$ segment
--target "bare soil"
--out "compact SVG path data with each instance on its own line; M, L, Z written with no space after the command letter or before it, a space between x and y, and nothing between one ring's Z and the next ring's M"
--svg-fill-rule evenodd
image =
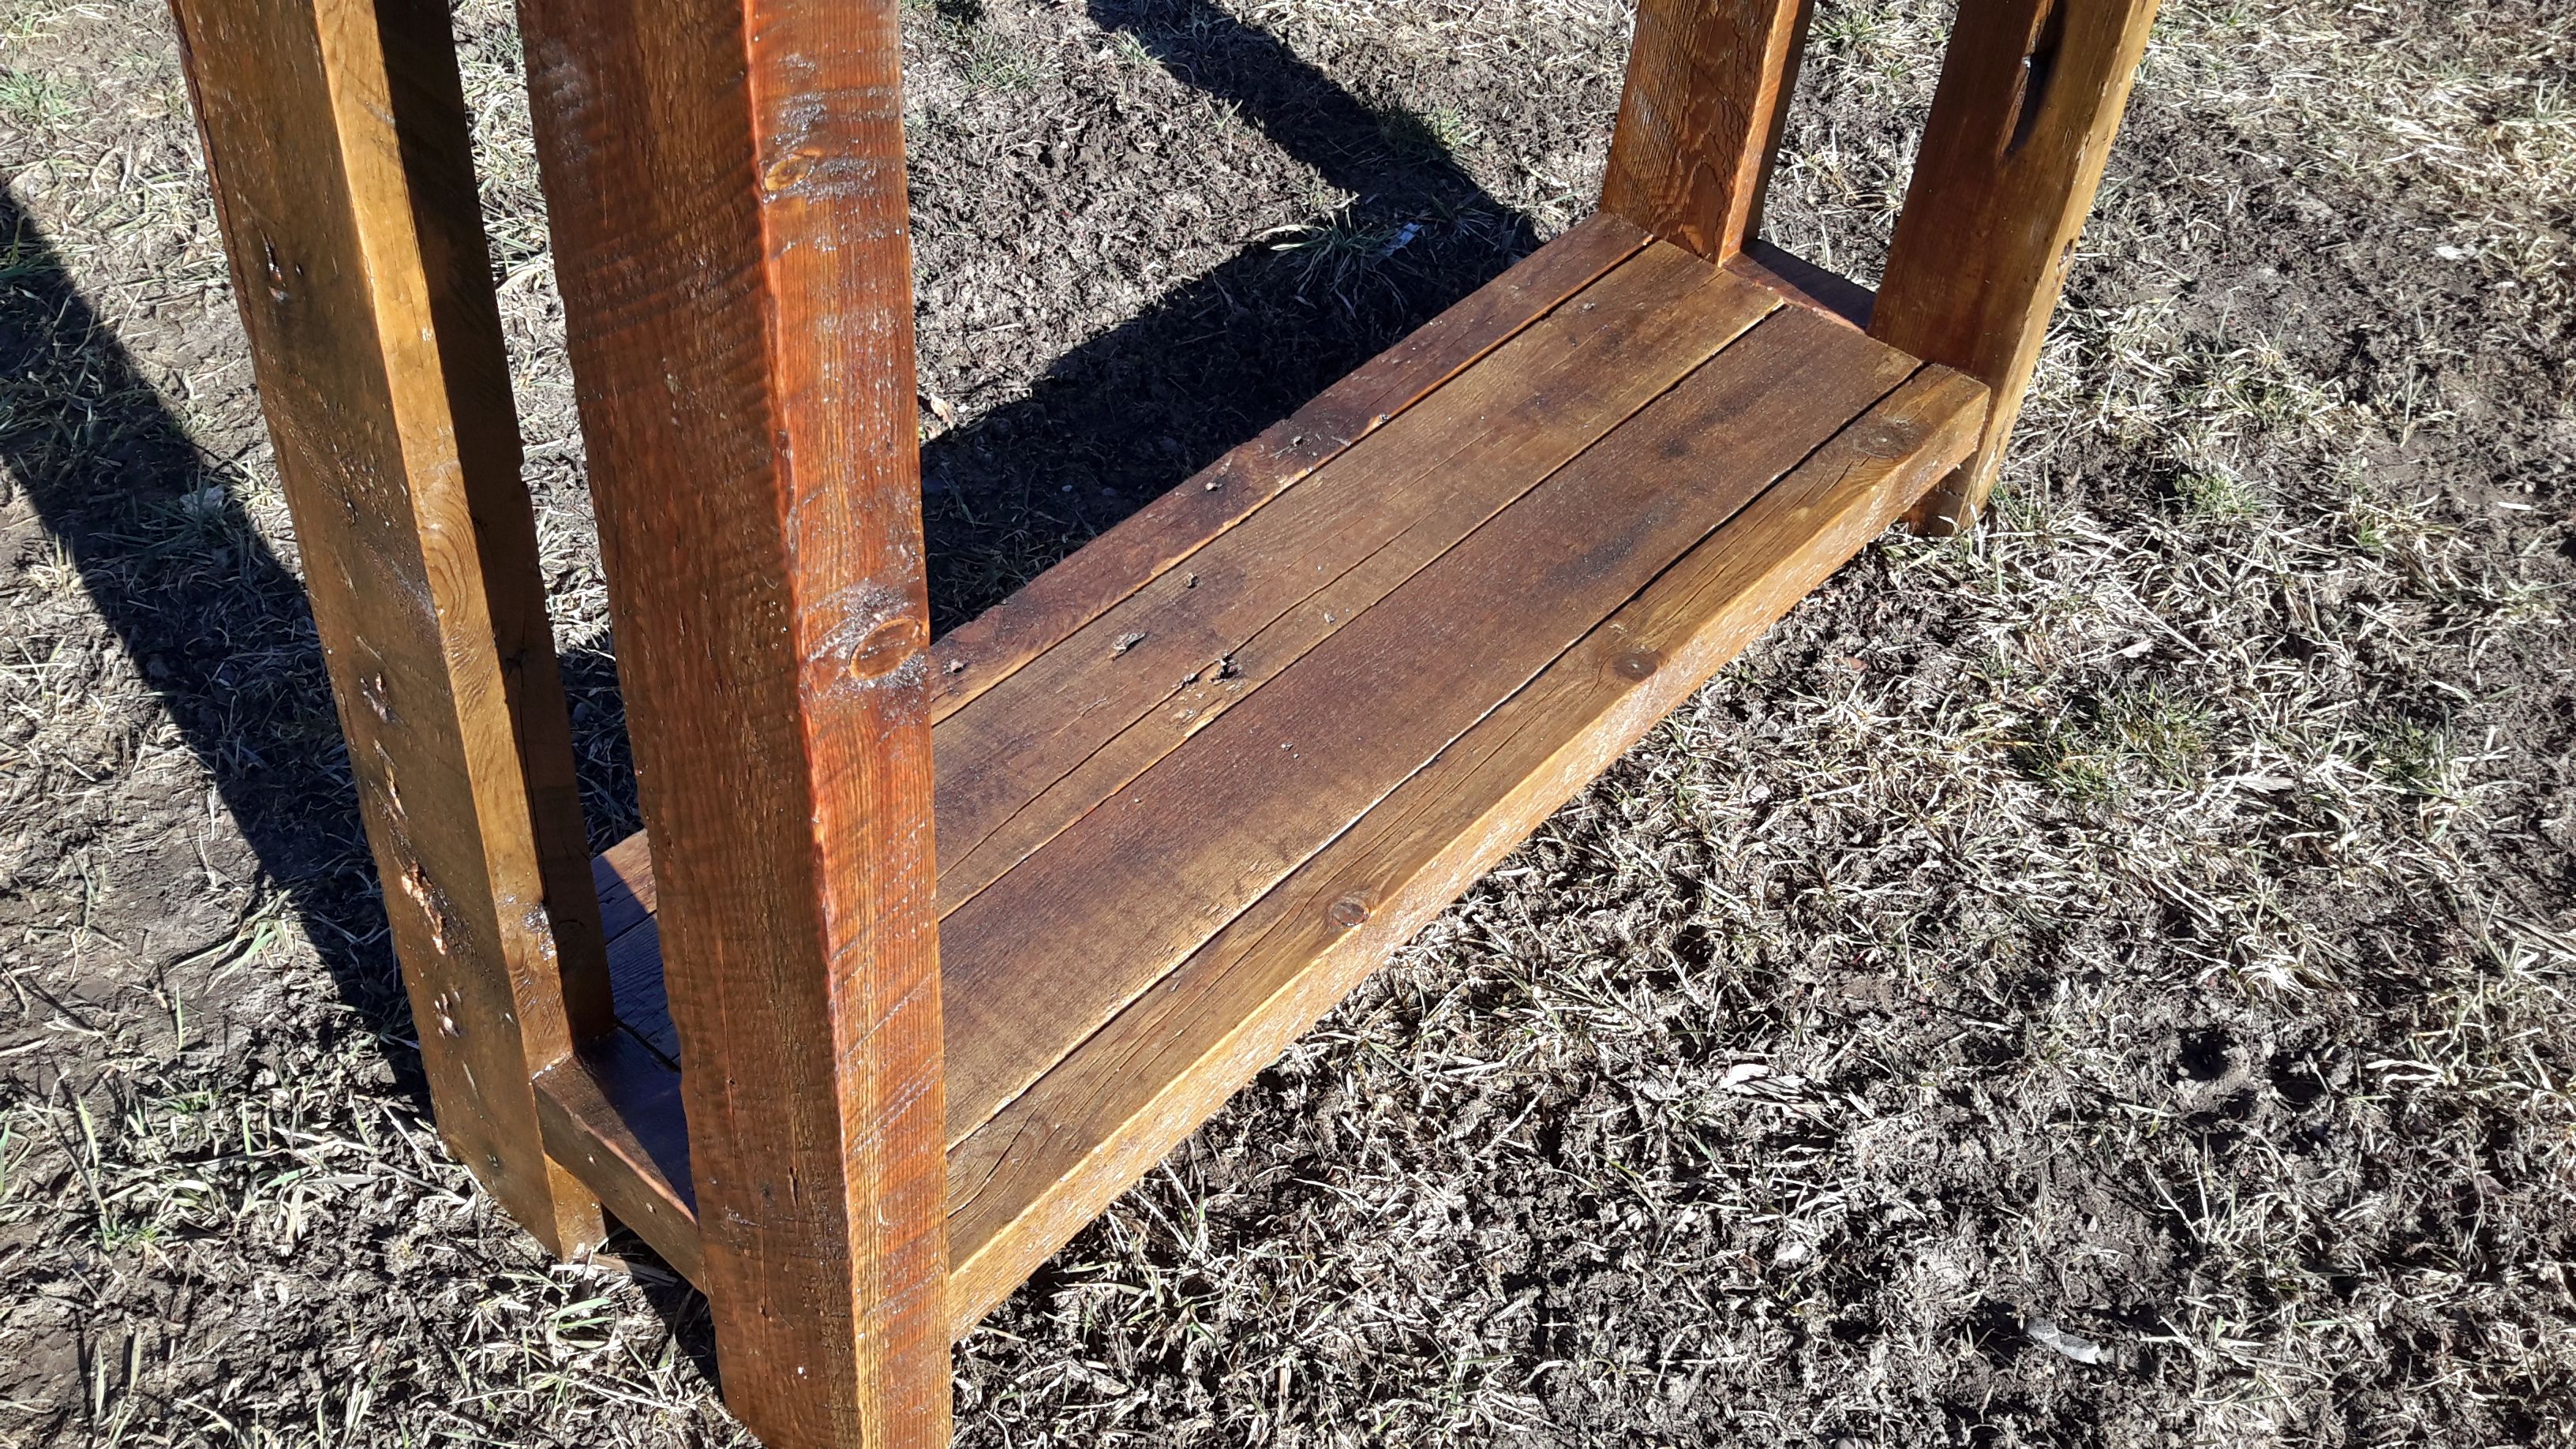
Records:
M1639 747L993 1315L956 1355L964 1444L2497 1445L2576 1440L2576 644L2576 14L2558 0L2169 0L1993 517L1973 539L1880 542ZM162 12L152 0L0 0L0 1299L0 1442L24 1445L745 1444L717 1403L702 1306L648 1255L557 1266L497 1216L435 1139ZM1581 216L1598 186L1629 19L1616 2L906 0L929 514L940 625L970 615ZM600 844L635 827L613 665L508 6L464 0L458 15L550 581ZM1823 0L1768 221L1773 239L1867 281L1885 254L1949 7Z

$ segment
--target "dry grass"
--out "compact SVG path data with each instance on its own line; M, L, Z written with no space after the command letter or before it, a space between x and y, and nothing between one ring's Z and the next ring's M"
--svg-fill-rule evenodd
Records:
M1878 546L1616 767L1001 1310L959 1352L961 1438L976 1443L2566 1444L2576 1421L2576 1015L2576 649L2569 645L2576 20L2561 7L2170 0L1993 521L1972 540ZM0 611L0 1441L45 1445L728 1444L694 1300L652 1265L550 1266L479 1199L430 1129L388 960L160 8L141 0L0 2ZM935 530L949 543L941 609L973 609L1584 206L1598 176L1626 15L1565 3L988 4L908 7ZM576 695L596 835L631 825L604 609L507 7L469 0L458 13L549 577ZM1883 256L1944 22L1937 6L1826 0L1770 219L1777 238L1866 279ZM1187 351L1215 325L1300 344L1295 368ZM1329 81L1286 107L1266 33ZM1144 421L1094 427L1068 396L1113 388Z

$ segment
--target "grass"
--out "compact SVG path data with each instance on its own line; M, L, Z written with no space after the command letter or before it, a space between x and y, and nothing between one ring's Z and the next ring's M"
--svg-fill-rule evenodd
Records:
M78 96L71 86L59 77L37 72L10 70L0 73L0 116L22 125L43 126L58 124L71 118L77 109Z
M2170 0L1990 523L1972 539L1882 542L1631 754L1093 1227L959 1350L963 1443L2565 1444L2576 1413L2567 1195L2576 1189L2576 796L2566 771L2569 225L2576 208L2576 28L2553 7ZM29 222L1 245L0 613L0 1437L35 1445L744 1444L714 1400L703 1305L649 1261L550 1265L475 1192L430 1123L293 571L294 538L260 426L160 7L122 1L1 16L0 171ZM953 414L956 475L1044 456L1030 500L950 489L933 509L977 513L962 594L1022 578L1083 530L1098 442L1038 411L1061 359L1166 306L1179 339L1246 327L1250 307L1360 317L1457 242L1369 200L1385 174L1279 140L1080 7L908 5L925 381ZM1622 12L1533 0L1477 10L1281 0L1239 12L1368 104L1347 143L1388 169L1448 164L1549 232L1589 206L1622 57ZM627 827L609 637L510 7L468 0L456 17L558 638L571 661L595 827ZM1774 238L1866 279L1882 257L1933 76L1943 7L1829 0L1770 208ZM1166 377L1114 348L1108 379L1173 433L1242 403L1236 381ZM1154 10L1147 21L1221 37L1222 14Z

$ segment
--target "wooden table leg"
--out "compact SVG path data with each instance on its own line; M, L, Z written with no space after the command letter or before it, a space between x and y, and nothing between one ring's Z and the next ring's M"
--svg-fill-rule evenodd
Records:
M896 0L522 0L532 102L657 892L668 1006L678 1035L701 1254L727 1405L773 1449L946 1444L949 1432L942 1031L934 901L927 651Z
M1760 211L1803 49L1812 0L1642 0L1603 190L1602 209L1718 263L1735 255L1758 231Z
M594 1245L603 1225L597 1201L543 1154L530 1077L611 1022L606 970L543 591L447 13L435 0L178 0L174 7L245 327L443 1137L499 1202L558 1254Z
M1995 400L1977 454L1928 498L1914 517L1916 528L1941 536L1969 525L1986 502L2025 394L2079 234L2087 218L2154 19L2157 0L1963 0L1873 315L1872 334L1922 359L1947 364L1988 384Z

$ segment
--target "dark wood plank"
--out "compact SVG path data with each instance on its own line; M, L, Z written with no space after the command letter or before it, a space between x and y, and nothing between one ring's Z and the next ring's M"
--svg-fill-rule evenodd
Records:
M932 886L930 727L895 0L686 0L640 9L615 0L530 0L522 6L536 127L653 869L668 1005L689 1070L682 1078L702 1258L727 1406L771 1448L946 1444L951 1413L943 1303L941 1028Z
M1603 186L1602 209L1713 261L1727 261L1753 236L1805 39L1809 0L1641 0L1637 10L1631 56Z
M508 382L469 158L467 126L445 7L420 0L179 0L174 8L232 271L417 1032L442 1138L497 1200L552 1250L566 1255L595 1243L602 1226L596 1201L542 1149L530 1076L611 1022L596 903L584 875L583 830Z
M1718 523L1905 378L1915 361L1800 309L1778 312L1629 422L1328 637L944 921L951 1142L962 1139L1334 835L1350 824Z
M546 1149L598 1196L603 1205L685 1277L697 1282L704 1270L690 1181L689 1144L678 1074L630 1035L618 1030L596 1040L540 1073L534 1081Z
M1540 822L1967 455L1982 417L1984 389L1937 367L1916 377L1732 519L1196 952L1183 965L951 1150L952 1330L962 1336L1009 1291Z
M1875 299L1871 289L1759 238L1747 241L1744 250L1724 263L1729 270L1778 292L1787 303L1803 307L1861 331L1867 331Z
M1566 233L1328 390L1309 405L1064 561L1003 604L934 644L933 717L955 713L1011 672L1145 586L1180 560L1377 428L1643 247L1644 236L1617 218L1595 217ZM603 852L593 864L620 1017L675 1064L679 1046L661 999L659 937L649 921L655 902L647 836L641 831ZM940 769L960 753L933 747Z
M1304 407L1109 530L976 619L951 631L934 645L933 715L942 720L1084 626L1434 389L1638 250L1647 238L1617 217L1596 216L1576 226L1337 383Z
M665 989L661 931L655 918L648 917L613 940L608 949L609 970L619 1022L671 1066L680 1065L680 1039L671 1018Z
M1779 305L1775 295L1667 246L1637 255L1248 520L1194 554L943 723L937 735L942 912L949 915L1172 748L1394 587Z
M1989 384L1995 402L1977 455L1928 499L1918 527L1945 534L1971 522L1989 496L2079 236L2089 212L2156 13L2156 0L1963 0L1870 324L1873 334L1918 357L1953 367Z
M648 837L640 830L596 856L591 862L592 882L599 901L601 931L611 942L649 919L659 903L654 889Z

